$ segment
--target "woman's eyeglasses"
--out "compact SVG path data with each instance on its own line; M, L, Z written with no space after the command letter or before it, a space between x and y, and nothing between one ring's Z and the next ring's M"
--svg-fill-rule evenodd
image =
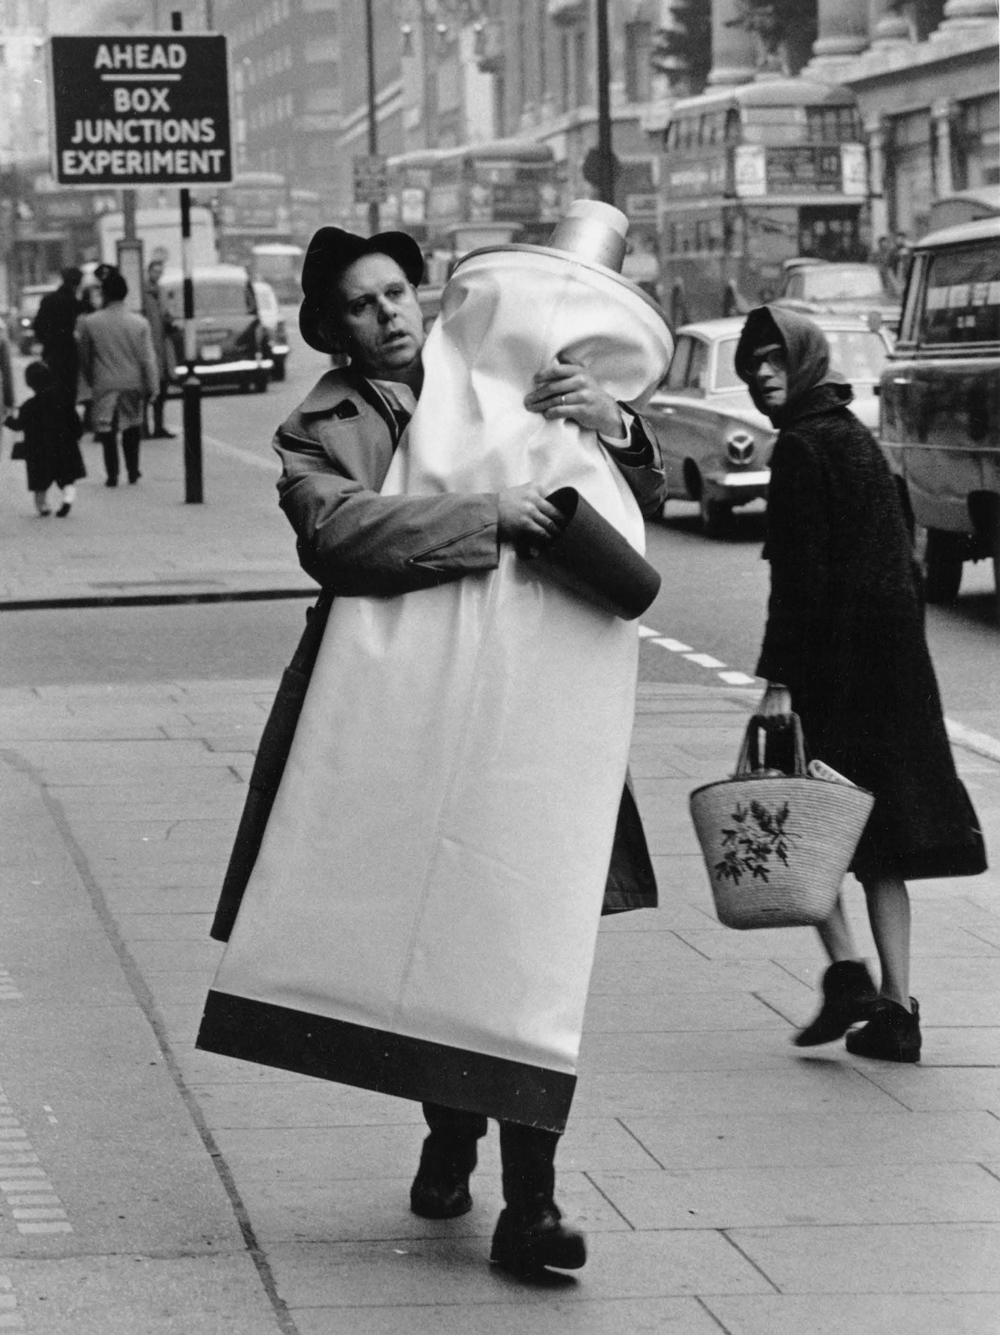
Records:
M752 353L749 358L749 369L752 374L756 374L765 364L777 371L786 371L788 364L787 351L779 346L760 349Z

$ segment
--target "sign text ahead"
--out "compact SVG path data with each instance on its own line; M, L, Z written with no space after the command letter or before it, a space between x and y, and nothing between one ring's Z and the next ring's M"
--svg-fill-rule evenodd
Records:
M54 174L61 185L108 186L224 184L232 180L226 41L222 35L159 35L145 36L55 36L50 41Z

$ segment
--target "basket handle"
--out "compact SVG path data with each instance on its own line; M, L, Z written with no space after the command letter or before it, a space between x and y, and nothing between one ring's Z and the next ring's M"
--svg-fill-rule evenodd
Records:
M793 737L794 755L792 777L805 777L807 772L804 739L800 718L795 712L778 722L755 714L750 718L744 736L734 777L743 778L751 777L764 769L760 756L759 736L761 731L782 732L791 730Z

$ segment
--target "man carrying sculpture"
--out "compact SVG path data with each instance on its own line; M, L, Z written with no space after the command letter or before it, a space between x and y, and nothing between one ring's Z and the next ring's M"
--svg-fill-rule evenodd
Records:
M404 233L386 233L365 239L329 226L314 236L305 261L300 326L306 341L321 352L347 354L350 365L326 373L278 432L274 443L284 465L279 487L280 503L295 530L301 564L324 590L266 729L212 935L226 940L258 852L290 741L281 702L293 710L312 668L325 614L334 598L392 598L493 571L511 545L522 554L543 551L565 523L560 512L531 480L493 492L379 493L423 388L423 323L416 293L424 262L417 244ZM503 1119L500 1130L505 1207L495 1232L491 1258L514 1273L529 1274L550 1266L571 1270L586 1263L584 1236L564 1222L553 1197L557 1131ZM655 445L636 415L620 407L581 363L557 360L538 373L523 406L551 421L564 418L597 435L645 514L662 504L664 482ZM472 1208L469 1180L488 1121L482 1114L424 1101L428 1132L411 1192L411 1209L425 1218L455 1218ZM621 799L603 911L612 912L655 904L655 883L634 801L627 787ZM572 802L573 774L566 773L566 802Z

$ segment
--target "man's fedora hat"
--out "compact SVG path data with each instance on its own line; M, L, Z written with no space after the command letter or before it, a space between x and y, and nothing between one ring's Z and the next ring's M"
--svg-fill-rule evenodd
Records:
M308 344L319 351L329 353L335 351L328 343L321 332L320 325L328 312L330 286L336 276L362 256L375 253L386 254L398 264L410 282L415 286L421 281L424 267L424 257L417 242L405 232L391 231L363 237L334 226L325 226L316 231L309 244L302 269L301 284L304 295L299 314L300 331Z

